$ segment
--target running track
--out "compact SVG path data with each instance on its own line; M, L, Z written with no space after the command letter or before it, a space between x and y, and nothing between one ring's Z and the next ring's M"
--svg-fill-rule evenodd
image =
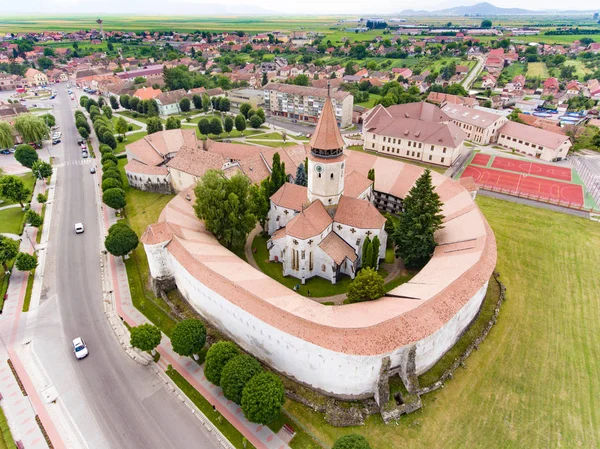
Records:
M574 205L583 206L584 202L583 190L581 185L556 181L497 170L469 165L460 177L472 177L478 185L492 188L496 188L547 199L556 200Z
M570 182L572 179L572 171L570 168L562 167L516 159L496 156L493 161L491 167L516 172L556 179ZM477 163L474 158L473 163ZM488 165L486 164L479 164L477 165Z

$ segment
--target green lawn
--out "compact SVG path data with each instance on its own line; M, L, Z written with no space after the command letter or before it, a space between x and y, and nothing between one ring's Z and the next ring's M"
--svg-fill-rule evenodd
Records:
M128 122L129 127L133 127L129 130L132 131L136 131L141 129L142 128L138 125ZM115 113L112 117L111 121L114 129L117 121L120 117L116 114Z
M502 307L498 321L483 344L467 359L465 369L459 369L444 388L424 397L424 409L402 418L397 425L385 426L378 416L369 417L366 427L335 428L326 424L322 416L290 400L285 407L329 445L343 434L355 432L366 435L374 449L428 448L542 449L551 448L600 448L600 410L598 393L600 389L600 301L600 284L597 277L597 268L600 264L600 223L481 196L476 200L495 232L498 248L498 270L507 288L507 301Z
M256 140L252 142L255 143L259 145L266 146L274 148L287 147L294 146L299 144L295 142L285 141L287 142L279 141L258 141Z
M543 79L550 77L547 66L544 62L530 62L528 66L526 78L532 78L539 77Z
M136 133L124 136L127 139L122 142L118 142L116 149L114 151L115 154L119 154L125 152L126 148L125 149L126 145L128 145L141 139L148 134L147 133L146 131L141 131Z
M580 60L573 60L569 59L564 62L565 67L566 66L571 66L575 67L575 76L581 80L588 74L592 72L585 65L584 61Z
M265 133L257 135L253 135L248 139L252 140L256 139L267 140L275 140L282 141L282 134L278 132L273 132L269 133Z
M16 447L5 415L1 407L0 410L0 429L1 433L0 442L0 449L15 449Z
M130 111L121 111L119 112L114 114L113 117L117 117L120 115L130 118L139 122L146 123L147 123L147 117L140 114L134 113ZM164 124L164 119L163 122Z
M361 106L366 108L369 109L374 107L374 105L375 101L382 97L381 96L376 94L369 94L369 100L365 102L357 103L356 104L357 106Z
M267 241L270 239L261 235L257 235L252 242L252 248L256 250L254 257L256 262L261 270L270 277L288 288L292 289L297 285L299 285L298 293L303 296L308 296L308 290L311 297L326 297L346 293L349 285L353 281L348 275L342 275L336 284L331 284L331 282L321 277L316 277L306 280L305 284L301 284L300 280L291 276L284 277L282 273L282 267L281 263L273 262L269 262L269 253L267 249ZM380 268L379 272L382 277L386 277L387 273L384 269Z
M159 327L165 334L170 335L176 322L169 314L167 306L163 304L162 300L157 299L147 287L149 271L146 255L141 243L125 262L128 275L133 304L152 322ZM126 219L128 223L138 236L142 235L148 225L156 222L161 212L173 195L164 195L145 192L129 187L123 170L123 166L127 163L126 159L120 159L119 164L126 193Z
M31 172L21 175L17 175L23 182L24 186L31 192L33 191L35 182L35 178ZM17 204L19 203L7 200L2 200L0 203L0 207L2 207L13 204Z
M247 129L241 132L234 129L229 133L224 132L220 135L212 134L208 134L208 137L213 140L221 140L225 139L241 137L245 137L262 134L264 132L260 130L255 130ZM198 128L196 126L196 135L198 139L206 140L206 136L200 133ZM239 141L234 143L240 143Z
M8 233L15 234L19 235L21 233L23 218L24 220L24 213L20 207L11 207L11 208L0 210L0 233Z

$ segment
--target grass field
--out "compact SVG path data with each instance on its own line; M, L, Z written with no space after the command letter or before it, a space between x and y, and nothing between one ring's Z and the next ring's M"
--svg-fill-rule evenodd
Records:
M0 233L20 234L22 221L23 221L24 213L19 206L0 210Z
M357 103L355 105L364 107L369 109L373 107L376 100L377 100L382 97L381 96L376 94L369 94L369 100L365 102Z
M583 80L584 76L590 73L591 72L585 65L583 61L579 60L574 60L570 59L564 62L565 67L566 66L571 66L575 67L575 76L580 79Z
M495 233L498 247L498 270L507 288L507 302L503 305L498 322L482 345L467 360L465 369L459 369L443 389L425 396L423 409L401 419L398 425L383 426L380 417L370 417L365 427L334 428L326 424L321 416L294 402L288 402L285 407L309 427L319 437L330 445L340 435L354 432L366 435L374 449L430 448L540 449L553 448L600 448L600 366L597 362L600 355L600 284L597 280L597 268L600 264L600 224L579 218L480 196L477 201Z
M1 433L0 440L0 449L15 449L16 447L5 415L2 409L0 407L0 429Z
M526 78L532 78L539 77L543 79L550 77L547 66L544 62L530 62L528 66Z
M133 134L128 135L124 136L127 138L122 142L118 142L117 146L114 152L115 154L119 154L124 152L125 150L125 146L135 142L141 139L148 134L147 133L144 129L144 131L137 132Z

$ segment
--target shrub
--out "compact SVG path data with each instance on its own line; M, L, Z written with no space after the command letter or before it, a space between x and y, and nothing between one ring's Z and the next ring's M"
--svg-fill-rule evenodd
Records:
M220 384L224 395L227 399L231 400L237 404L241 404L243 390L247 383L256 375L262 372L262 368L259 362L251 356L245 354L241 354L232 358L224 367L221 373Z
M116 166L118 164L118 160L116 156L111 152L104 152L106 153L102 154L101 160L101 164L103 164L108 161L111 161L115 163Z
M384 279L372 268L362 268L359 272L354 280L349 284L347 298L350 303L373 300L381 297L385 293L384 286Z
M116 138L119 143L121 143L125 140L124 139L122 135L118 135L117 138Z
M362 435L354 434L350 434L340 437L334 444L332 449L371 449L371 447L366 439Z
M135 249L139 243L138 237L130 227L123 223L123 224L112 225L105 240L105 247L107 251L115 257L124 256Z
M126 206L125 193L122 188L112 188L104 191L102 198L103 203L110 207L114 209L122 209Z
M159 328L149 323L146 323L132 328L131 330L130 345L143 351L153 351L160 343L162 336Z
M104 144L100 144L99 147L99 152L103 155L108 152L112 154L113 153L113 149L108 145Z
M103 171L104 171L112 169L117 169L117 163L116 163L112 160L106 160L106 161L102 163L102 167Z
M207 380L216 385L220 385L222 371L226 364L233 358L239 354L239 351L237 347L234 343L227 341L221 341L212 345L208 350L205 361L204 373Z
M241 407L247 419L253 423L268 424L278 417L285 401L285 396L284 387L279 377L269 372L264 372L254 376L246 385L243 391L241 403Z
M109 170L102 173L102 181L103 181L109 178L113 178L118 180L122 182L122 179L120 173L116 170Z

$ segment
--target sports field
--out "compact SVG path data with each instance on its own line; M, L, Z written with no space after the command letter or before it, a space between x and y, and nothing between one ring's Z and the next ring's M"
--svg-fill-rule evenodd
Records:
M539 77L542 79L548 78L550 75L547 67L544 62L532 62L528 64L528 68L526 76L528 78L532 78Z
M357 433L365 435L374 449L590 449L600 447L600 303L600 285L596 270L600 263L600 223L478 195L477 202L495 234L498 250L497 268L507 289L507 301L503 304L498 321L484 343L470 357L443 389L425 396L423 409L400 419L399 423L385 426L379 417L371 417L363 427L335 428L326 424L323 417L303 406L291 403L285 405L312 431L329 445L342 434Z
M482 154L477 154L461 175L463 178L472 177L479 186L491 189L504 191L504 193L530 196L534 199L538 198L542 200L559 201L564 204L577 207L584 206L584 190L581 183L573 182L578 180L571 168L557 166L520 159Z

